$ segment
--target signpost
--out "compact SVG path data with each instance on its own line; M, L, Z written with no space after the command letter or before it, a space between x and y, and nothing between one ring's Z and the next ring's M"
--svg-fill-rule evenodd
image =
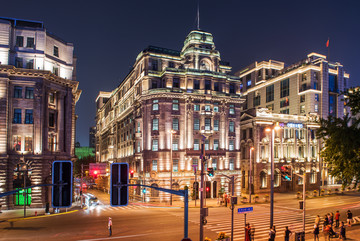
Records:
M253 212L253 207L247 207L243 208L238 208L238 214L244 213L242 214L244 214L244 227L246 227L246 214L252 212Z

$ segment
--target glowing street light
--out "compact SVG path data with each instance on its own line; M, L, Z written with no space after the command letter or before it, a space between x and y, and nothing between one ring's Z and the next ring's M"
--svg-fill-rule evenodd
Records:
M249 170L250 168L249 177L249 202L251 203L252 187L252 176L253 178L252 171L252 152L253 152L255 148L253 147L251 147L250 149L250 153L249 160L250 166Z

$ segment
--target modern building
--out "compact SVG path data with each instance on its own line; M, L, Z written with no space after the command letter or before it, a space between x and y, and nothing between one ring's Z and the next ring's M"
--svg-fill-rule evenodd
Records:
M228 63L221 60L220 53L215 47L213 37L210 33L198 30L194 30L189 33L185 40L183 48L179 51L151 46L143 50L137 57L132 69L119 86L111 92L100 92L96 100L97 105L96 126L96 157L98 162L128 162L134 173L134 177L131 182L161 187L178 189L188 186L194 194L194 183L199 182L194 173L194 167L199 174L199 161L203 136L205 136L204 146L208 160L206 167L212 167L216 169L216 175L211 178L207 176L206 182L207 188L206 197L217 197L222 192L229 191L229 180L223 174L230 176L238 176L240 172L240 114L244 100L241 96L240 83L240 78L230 75L231 68ZM145 195L147 201L168 201L170 195L151 189ZM142 193L139 188L134 190L133 197L139 197ZM238 180L235 185L237 195L240 195L240 183Z
M96 139L95 138L96 132L96 128L97 127L93 126L89 128L89 147L91 148L95 148Z
M47 31L42 22L0 17L0 24L0 150L0 193L23 187L25 178L27 186L45 183L51 183L51 165L54 160L75 160L75 105L81 95L76 78L76 66L73 54L73 44L67 42ZM42 207L47 203L51 203L51 187L37 187L28 191L27 204L33 207ZM22 194L0 198L0 204L5 208L13 208L24 203Z
M256 108L267 108L272 114L267 116L270 122L275 118L277 122L293 122L297 123L303 118L316 115L321 118L326 118L329 116L333 116L341 118L350 111L344 104L342 92L349 88L349 74L345 72L344 68L340 63L328 61L326 56L315 53L311 53L304 59L287 67L281 62L272 60L260 62L256 62L241 70L234 74L241 78L241 85L242 93L246 99L246 103L245 110ZM303 148L300 146L295 146L289 157L283 154L279 154L279 158L291 158L300 162L301 159L312 162L314 158L319 162L320 167L314 167L317 171L321 171L321 183L318 185L329 185L337 183L327 172L326 164L321 162L321 159L312 155L314 149L310 146L305 147L304 152L297 148ZM263 140L257 136L252 136L252 144L259 145ZM255 153L257 160L261 160L261 154L263 150L255 147ZM249 143L242 151L242 155L248 155L250 146ZM320 152L321 143L316 140L316 152ZM290 139L283 136L280 142ZM306 134L313 130L306 128ZM304 167L309 172L314 169L309 168ZM245 127L242 121L242 132ZM304 129L307 125L304 122ZM253 115L256 119L258 115ZM254 128L249 126L246 128ZM301 123L306 120L301 120Z

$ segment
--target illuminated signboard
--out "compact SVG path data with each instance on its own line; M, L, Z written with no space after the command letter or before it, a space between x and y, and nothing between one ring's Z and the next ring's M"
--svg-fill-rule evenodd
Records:
M301 128L299 129L303 128L303 124L301 123L286 123L286 127L291 128ZM283 128L285 127L285 123L279 123L279 126Z

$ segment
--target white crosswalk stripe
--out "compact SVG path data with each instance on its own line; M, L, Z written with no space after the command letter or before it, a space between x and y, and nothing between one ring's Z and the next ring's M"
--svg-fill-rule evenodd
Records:
M283 237L284 235L285 226L287 225L294 235L296 231L301 231L303 228L303 218L302 213L286 210L288 211L274 211L274 224L276 227L277 233L276 237ZM251 224L251 227L255 228L255 240L267 240L269 235L269 219L270 215L269 211L265 211L260 214L254 214L256 215L247 214L246 222ZM226 232L229 236L231 233L231 217L227 215L222 217L213 217L209 216L207 219L208 222L205 228L218 233L221 232ZM244 240L244 214L234 214L234 240ZM314 224L315 216L307 215L305 219L305 224L306 230L313 230ZM193 220L195 223L199 223L199 221Z
M114 207L113 207L109 205L99 205L95 207L96 209L106 211L110 211L125 210L140 210L145 208L149 208L148 206L136 205L132 205L130 204L126 206Z

